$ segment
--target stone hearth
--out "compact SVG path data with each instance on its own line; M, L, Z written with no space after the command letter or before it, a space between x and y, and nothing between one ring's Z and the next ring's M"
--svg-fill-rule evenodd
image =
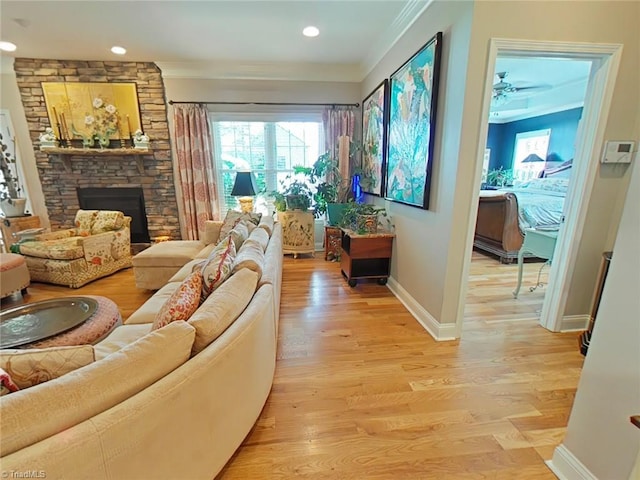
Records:
M154 63L51 60L15 58L14 65L18 84L35 153L37 167L48 213L53 230L72 226L76 211L80 208L76 188L87 188L138 187L143 189L149 236L153 238L166 235L173 239L180 239L177 201L175 192L164 86L159 68ZM49 124L41 82L136 82L143 130L150 137L152 154L142 156L142 174L135 156L108 156L74 155L70 162L70 171L66 170L63 160L60 155L49 155L39 149L39 136Z

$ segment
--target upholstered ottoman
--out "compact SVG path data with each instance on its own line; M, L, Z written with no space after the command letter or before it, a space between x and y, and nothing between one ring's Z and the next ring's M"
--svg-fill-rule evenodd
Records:
M25 259L22 255L10 253L0 253L0 298L6 297L17 291L21 291L23 295L27 293L27 288L30 283L30 275L26 264Z
M116 304L111 300L102 296L85 295L84 297L92 298L97 301L98 305L97 309L91 317L79 325L66 331L48 338L25 345L19 348L44 348L58 346L69 346L89 344L96 344L107 336L113 329L122 324L122 318L119 310Z
M143 251L134 256L132 261L136 286L141 289L156 290L164 286L173 275L184 265L195 258L198 254L206 245L201 241L174 240L158 243Z

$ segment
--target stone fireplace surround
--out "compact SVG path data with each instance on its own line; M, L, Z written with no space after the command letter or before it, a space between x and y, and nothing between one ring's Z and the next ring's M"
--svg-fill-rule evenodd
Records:
M122 188L139 187L143 190L149 236L153 238L166 235L173 239L180 239L179 215L175 191L164 85L160 70L154 63L54 60L15 58L14 68L34 150L38 172L52 229L71 227L77 211L80 207L77 192L77 188ZM71 171L67 171L60 155L50 155L40 150L38 137L49 124L41 82L136 82L143 130L150 137L152 153L141 156L143 166L141 174L135 156L107 156L75 155L70 159Z

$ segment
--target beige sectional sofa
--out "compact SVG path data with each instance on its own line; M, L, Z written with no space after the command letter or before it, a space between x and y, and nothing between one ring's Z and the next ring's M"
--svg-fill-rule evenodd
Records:
M265 249L263 263L239 261L242 249L238 251L233 274L202 303L188 321L175 321L164 327L151 331L151 322L192 266L187 265L108 337L94 347L95 361L52 380L0 397L0 467L3 472L43 472L47 479L213 479L233 454L254 425L270 392L274 376L282 271L282 230L280 224L274 223ZM215 242L204 248L211 251Z

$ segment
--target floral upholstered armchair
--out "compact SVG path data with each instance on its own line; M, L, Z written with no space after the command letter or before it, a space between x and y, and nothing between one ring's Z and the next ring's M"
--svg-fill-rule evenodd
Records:
M131 266L130 227L131 218L118 211L94 210L78 210L75 219L75 228L37 235L34 241L25 242L19 245L19 253L24 255L32 281L58 284L76 288L94 280Z

